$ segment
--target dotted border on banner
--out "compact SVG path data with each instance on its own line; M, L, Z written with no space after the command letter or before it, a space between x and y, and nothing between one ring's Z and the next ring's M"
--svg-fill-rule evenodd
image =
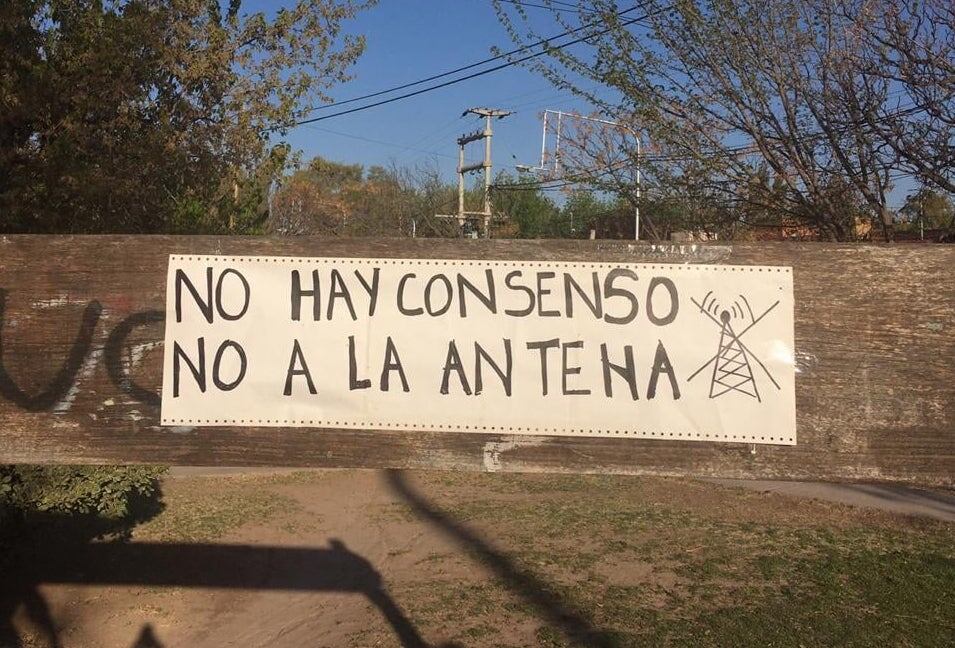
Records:
M712 434L696 432L647 432L632 430L581 428L441 424L433 425L375 421L357 422L305 419L164 419L160 425L179 426L227 426L232 425L270 427L311 427L323 429L376 429L430 432L454 432L543 436L604 436L630 438L698 440L792 444L796 439L780 436L750 436L734 434Z
M636 266L645 269L658 270L689 270L719 272L741 272L792 273L791 266L720 265L706 265L686 263L655 264L638 262L574 262L552 261L472 260L379 258L285 257L214 255L180 255L170 254L169 261L224 261L244 263L273 263L277 264L292 263L308 264L315 263L324 264L387 265L402 265L490 267L565 268L608 269Z
M630 430L589 428L442 424L430 425L411 423L374 421L354 422L308 419L162 419L161 425L184 426L227 426L232 425L274 427L291 426L330 429L384 429L388 430L506 434L519 434L537 436L559 436L661 439L778 444L795 444L794 437L723 434L678 431L672 432L650 432ZM546 261L365 258L236 256L230 255L180 255L170 254L169 261L211 261L240 263L309 264L402 265L491 267L611 269L636 266L644 269L709 271L714 272L757 272L792 274L792 267L785 266L704 265L683 263L653 264L634 262L574 262Z

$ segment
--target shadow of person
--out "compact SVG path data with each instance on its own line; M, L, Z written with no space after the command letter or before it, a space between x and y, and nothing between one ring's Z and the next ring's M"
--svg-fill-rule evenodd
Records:
M61 646L53 619L46 601L36 588L35 584L23 581L16 574L4 578L3 592L0 596L0 648L24 648L28 646L43 646L43 648L57 648ZM15 614L22 608L28 621L37 633L27 642L14 625Z
M541 617L564 634L573 643L586 646L613 648L619 644L613 633L596 628L590 618L582 612L573 608L552 586L534 574L520 569L513 560L475 532L432 504L411 486L402 471L390 470L385 475L390 488L410 506L419 517L432 523L470 553L477 555L482 562L491 568L510 590L519 595L534 608Z
M154 632L151 625L147 623L141 628L140 633L130 648L164 648L163 644L159 641Z

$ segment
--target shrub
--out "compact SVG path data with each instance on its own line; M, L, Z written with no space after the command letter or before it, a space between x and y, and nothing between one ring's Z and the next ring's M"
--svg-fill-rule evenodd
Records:
M31 518L47 520L74 517L100 520L103 530L136 516L135 505L158 495L158 478L165 471L165 467L149 466L94 466L0 465L0 527L7 536L21 523Z

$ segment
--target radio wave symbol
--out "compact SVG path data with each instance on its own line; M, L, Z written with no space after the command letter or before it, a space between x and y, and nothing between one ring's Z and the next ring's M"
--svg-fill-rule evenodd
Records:
M713 294L713 291L709 291L703 299L701 304L699 305L700 309L708 313L715 318L721 317L723 312L728 313L732 320L741 319L748 319L751 324L755 319L752 309L747 299L742 294L729 306L724 309Z

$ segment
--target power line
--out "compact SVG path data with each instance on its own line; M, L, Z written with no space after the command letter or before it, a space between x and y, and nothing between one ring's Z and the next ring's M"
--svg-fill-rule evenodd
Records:
M464 66L417 80L357 97L307 109L306 113L329 109L384 95L449 76L493 62L547 44L551 41L571 35L580 31L596 25L600 21L593 21L576 28L539 40L535 42ZM637 9L639 5L616 13L617 18Z
M508 3L520 7L525 7L545 9L560 12L598 14L599 10L589 9L579 6L575 6L568 3L562 3L554 2L550 5L525 2L522 0L499 0L497 1ZM561 6L552 6L554 5L563 5Z
M554 84L550 84L535 89L508 96L502 98L498 103L505 103L511 107L515 107L515 101L524 99L528 103L540 101L540 98L530 100L526 99L529 97L542 95L549 92L553 93L555 89Z
M441 124L440 126L432 128L426 128L425 131L418 135L419 139L416 143L421 148L427 148L432 146L437 142L448 136L456 130L458 122L462 119L462 116L457 115L450 120ZM398 160L403 160L407 158L407 153L400 154ZM416 161L422 156L419 156L413 159Z
M641 17L622 21L619 26L612 26L526 56L511 60L505 63L458 78L386 99L326 115L297 121L289 126L300 126L353 113L376 107L436 90L453 85L513 66L554 51L568 47L608 33L619 27L627 26L636 23L663 12L669 10L669 7L664 7L656 11L644 13ZM288 126L274 126L264 130L269 131L277 130ZM567 33L578 31L583 28L578 28ZM546 40L539 43L547 43Z
M550 5L561 5L568 8L577 9L581 8L582 2L576 4L562 0L548 0ZM591 12L596 10L590 9Z
M527 111L553 105L562 105L582 98L572 91L563 91L549 96L526 101L516 104L507 104L517 111Z
M319 131L339 136L380 145L397 148L406 151L411 151L453 159L457 159L454 156L425 149L422 149L395 143L365 137L311 125L307 125L308 128Z

